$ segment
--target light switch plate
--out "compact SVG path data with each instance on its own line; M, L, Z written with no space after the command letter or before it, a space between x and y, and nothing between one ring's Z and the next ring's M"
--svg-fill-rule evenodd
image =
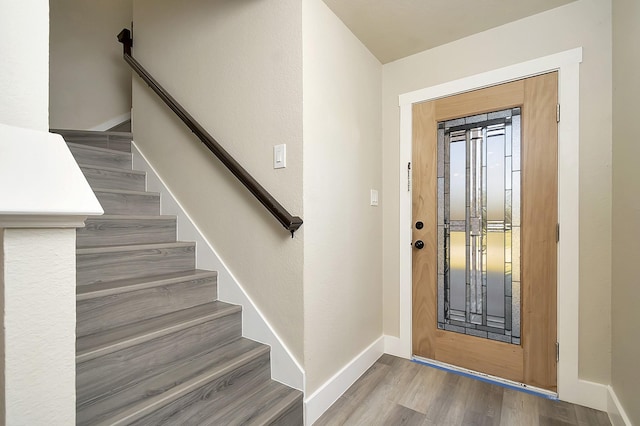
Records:
M378 191L374 189L371 189L370 194L370 205L373 206L378 206Z
M286 144L282 144L278 145L275 145L273 151L273 165L274 169L285 168L286 166Z

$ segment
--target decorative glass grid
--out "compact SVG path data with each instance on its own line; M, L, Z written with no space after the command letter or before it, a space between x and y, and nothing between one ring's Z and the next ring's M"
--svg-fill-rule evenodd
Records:
M506 110L451 120L438 123L437 175L438 195L438 328L514 344L520 344L520 129L520 107Z

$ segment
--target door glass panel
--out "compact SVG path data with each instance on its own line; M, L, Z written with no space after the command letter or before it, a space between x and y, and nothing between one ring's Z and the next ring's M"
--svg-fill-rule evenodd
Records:
M465 220L466 210L466 141L464 140L450 143L450 164L449 168L450 198L450 220Z
M466 301L466 253L465 232L451 232L449 237L450 243L449 255L450 259L449 278L450 298L451 302L450 306L452 310L462 312L462 321L465 321Z
M442 122L438 126L438 268L438 328L520 345L520 109L516 108Z

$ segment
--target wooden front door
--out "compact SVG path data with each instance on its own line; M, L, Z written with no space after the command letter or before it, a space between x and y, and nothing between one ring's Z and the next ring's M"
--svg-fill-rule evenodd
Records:
M553 391L557 390L556 350L557 190L557 72L413 105L413 307L412 322L414 355L443 362Z

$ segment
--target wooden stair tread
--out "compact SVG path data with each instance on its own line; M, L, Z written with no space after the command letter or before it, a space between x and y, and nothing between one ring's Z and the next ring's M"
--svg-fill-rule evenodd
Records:
M172 215L121 215L105 214L100 216L91 216L86 219L85 222L90 221L118 220L146 220L153 221L172 220L176 220L178 216Z
M131 132L108 131L104 132L94 131L70 130L53 129L50 132L60 134L64 138L67 143L76 143L89 146L99 147L116 150L129 153L131 152L131 144L133 137Z
M187 280L214 278L218 275L216 271L211 271L195 269L193 270L183 271L172 273L139 278L125 279L82 286L78 286L76 290L76 300L79 301L116 294L140 290L158 286L168 285Z
M177 216L160 215L160 193L146 191L146 172L132 169L131 141L133 137L130 132L51 129L64 137L73 155L107 214L86 219L85 228L77 231L76 298L78 319L76 349L77 424L90 425L206 424L289 425L302 424L302 393L272 380L270 376L270 347L241 337L241 307L217 301L217 273L195 268L195 243L177 241Z
M128 169L115 168L115 167L102 166L86 164L78 163L78 166L82 169L92 169L105 171L117 173L122 173L140 175L145 176L146 172L138 170Z
M252 415L244 419L239 419L243 425L267 425L271 424L281 416L296 403L302 403L303 396L302 392L272 380L259 392L250 398L248 396L242 405L251 405L258 407Z
M129 195L152 196L158 197L161 195L157 192L145 191L136 191L119 189L97 188L92 188L95 194L99 192L102 193L125 194Z
M270 349L267 345L262 344L240 337L235 341L202 354L181 360L149 377L139 381L133 381L123 388L113 390L109 395L84 404L78 408L78 416L81 420L85 419L90 420L90 424L125 424L140 418L209 382L232 372L245 364L264 356L268 356ZM136 397L134 401L130 399L132 394ZM146 396L141 399L141 393ZM123 404L122 399L128 401Z
M91 254L101 254L115 252L135 251L153 249L171 248L190 247L195 246L195 242L179 242L142 244L132 244L122 245L104 246L86 247L76 248L76 255Z
M110 135L117 136L128 137L133 138L132 132L107 131L84 130L70 129L50 129L50 133L55 133L63 135L63 136L67 134L70 135L94 135L99 136L103 135L108 136L112 136Z
M118 150L111 149L91 146L79 143L71 142L65 142L71 148L75 148L89 151L93 151L97 153L102 153L106 154L123 156L131 157L131 153Z
M269 425L281 416L297 402L302 403L302 392L288 387L273 380L266 380L227 400L223 407L212 406L205 402L195 401L195 406L188 406L179 412L177 419L170 419L178 424L219 425L235 424L244 426L251 425L259 426Z
M135 345L215 319L241 311L241 307L218 301L212 302L131 324L115 328L102 332L78 338L76 342L76 363L81 363L112 352Z

